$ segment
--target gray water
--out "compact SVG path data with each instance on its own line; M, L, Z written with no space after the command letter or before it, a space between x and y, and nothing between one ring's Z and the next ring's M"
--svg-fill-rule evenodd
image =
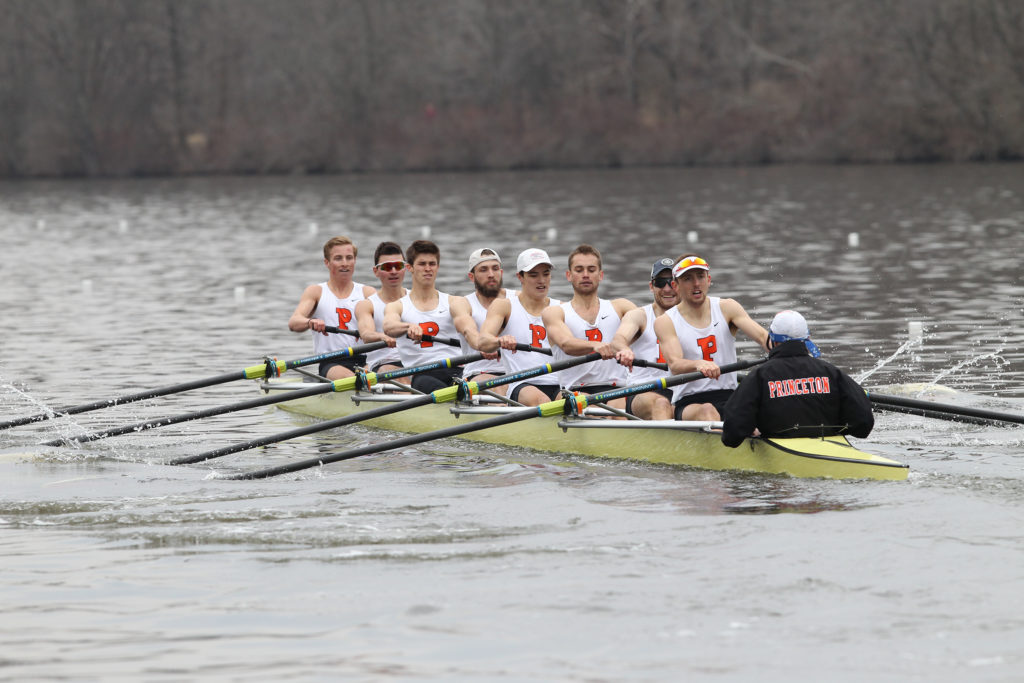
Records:
M219 476L329 453L392 436L366 427L331 431L191 467L162 462L307 423L275 408L234 414L71 448L40 448L45 439L252 398L255 386L241 382L0 432L0 678L23 680L564 680L568 681L769 680L1014 681L1024 679L1024 432L1021 427L983 427L880 412L873 435L857 445L909 464L908 482L822 481L601 461L455 441L436 442L258 482L226 481ZM0 184L0 306L0 415L2 419L246 368L269 354L285 360L312 354L308 336L289 333L285 323L304 286L325 277L319 247L333 233L349 234L361 246L360 280L373 284L369 254L381 238L407 243L428 229L443 251L441 288L467 293L462 264L470 248L495 247L509 265L525 246L542 246L559 262L581 240L603 249L606 275L601 293L646 303L648 265L657 257L696 250L712 263L713 294L735 297L764 325L781 307L803 310L824 353L872 389L1024 414L1024 290L1018 261L1024 250L1024 168L997 166L834 167L15 183ZM924 324L920 344L907 338L910 320Z

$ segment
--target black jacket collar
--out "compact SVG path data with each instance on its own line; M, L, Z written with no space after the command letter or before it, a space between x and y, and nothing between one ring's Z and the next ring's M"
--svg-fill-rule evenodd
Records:
M769 358L786 357L809 356L809 352L805 344L802 340L790 340L774 346L769 353Z

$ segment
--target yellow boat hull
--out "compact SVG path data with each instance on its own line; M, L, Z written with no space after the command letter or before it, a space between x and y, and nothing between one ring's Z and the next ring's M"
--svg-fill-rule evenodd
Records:
M538 417L516 423L470 432L457 437L480 442L521 446L537 450L605 458L625 459L714 470L733 470L816 478L902 480L907 479L908 467L901 463L857 449L843 437L772 439L748 438L737 449L723 446L719 434L708 429L688 428L670 421L625 421L575 417L549 418ZM444 404L433 404L370 419L362 424L408 433L422 433L492 416L508 409ZM376 393L345 392L305 398L278 404L282 409L320 419L332 419L378 407L401 399Z

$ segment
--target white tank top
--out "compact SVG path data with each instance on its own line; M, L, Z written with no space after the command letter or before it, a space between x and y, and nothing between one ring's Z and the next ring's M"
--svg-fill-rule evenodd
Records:
M551 348L541 315L533 315L526 310L517 296L509 296L510 313L502 334L513 336L517 341L540 349ZM501 359L506 375L534 368L551 362L554 358L545 354L519 350L514 352L502 350ZM525 380L528 384L545 385L559 385L559 373L548 373ZM515 387L524 382L517 382L509 385L508 396L512 393ZM559 300L549 299L549 305L559 305Z
M654 327L655 316L652 304L648 304L642 308L646 314L646 323L643 333L632 343L631 348L636 358L648 361L664 363L665 359L661 353ZM669 375L668 371L651 368L634 367L629 378L629 384L646 382Z
M373 351L367 354L367 367L372 369L374 366L386 363L400 361L400 356L396 345L396 348L386 347ZM373 315L375 328L378 332L383 330L383 321L384 311L387 304L381 299L378 292L373 294L369 299L373 307Z
M434 310L422 311L416 308L408 293L402 299L402 321L419 325L426 334L446 338L457 338L458 335L453 325L447 293L437 292L439 302ZM460 347L434 342L414 342L405 336L401 336L396 343L403 366L407 368L461 355Z
M565 321L574 337L600 342L611 342L621 321L610 300L600 299L600 306L595 324L590 323L579 316L573 307L571 301L560 304L564 312ZM628 371L614 359L608 359L587 363L562 371L560 380L563 387L570 387L576 385L623 385L627 383ZM555 360L574 358L556 348L555 353Z
M698 329L689 324L682 316L676 306L666 312L673 324L682 348L683 357L690 360L709 360L720 366L736 362L735 339L720 308L720 297L709 297L711 316L711 324L706 328ZM705 378L673 387L673 401L685 396L706 391L734 389L739 385L735 372L721 375L718 379Z
M355 305L366 297L363 296L364 285L354 282L349 296L343 299L336 296L326 282L320 284L321 294L311 317L323 319L328 326L335 326L341 329L357 330L357 324L355 318ZM322 354L343 349L359 344L357 338L351 335L338 333L330 333L325 336L319 332L312 332L315 354Z
M503 373L504 369L500 358L492 360L485 359L464 365L463 377L468 378L481 373ZM472 316L479 330L482 326L487 314L487 309L480 302L475 291L465 297L470 304ZM470 354L475 352L464 339L460 338L463 354ZM514 292L507 291L506 295L510 298L514 298Z

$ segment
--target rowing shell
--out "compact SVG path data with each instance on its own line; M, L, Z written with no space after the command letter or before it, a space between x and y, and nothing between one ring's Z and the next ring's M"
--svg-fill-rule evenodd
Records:
M574 416L536 419L466 433L457 438L483 442L527 447L536 450L688 466L714 470L735 470L813 478L905 480L908 474L908 465L856 449L842 436L819 438L748 438L737 448L726 447L712 427L715 423L695 422L630 420L626 421ZM368 420L364 424L407 433L423 433L459 424L464 420L477 420L514 410L500 405L481 403L477 404L432 404ZM368 392L356 391L319 395L277 404L284 410L320 419L333 419L405 399L401 393L374 391ZM297 382L277 381L260 384L265 391L278 391L303 386Z

